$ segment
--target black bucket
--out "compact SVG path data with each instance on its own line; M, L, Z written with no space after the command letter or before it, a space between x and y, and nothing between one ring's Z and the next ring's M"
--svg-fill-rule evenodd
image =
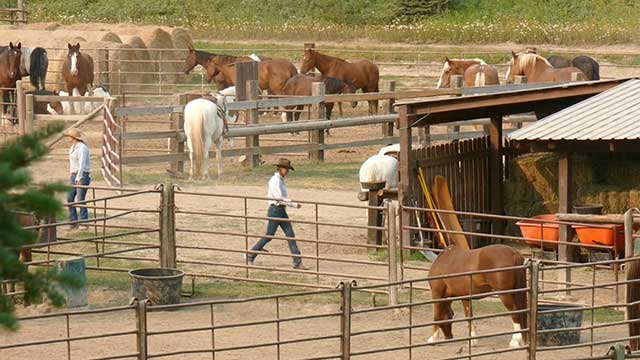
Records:
M551 330L567 328L578 328L582 326L583 312L581 306L561 305L539 305L538 309L537 330ZM562 346L580 343L580 330L568 330L546 333L538 333L537 342L539 346ZM540 312L555 310L555 312L545 314Z
M178 269L164 268L144 268L140 269L130 270L128 273L131 279L132 296L139 299L149 299L153 305L159 305L176 304L180 302L180 297L184 272Z
M585 214L598 215L602 214L603 206L604 205L596 204L580 204L578 205L574 205L573 208L573 212L577 214Z

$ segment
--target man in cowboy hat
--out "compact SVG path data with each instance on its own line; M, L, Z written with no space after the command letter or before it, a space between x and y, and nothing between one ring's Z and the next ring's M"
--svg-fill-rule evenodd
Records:
M267 216L273 218L289 219L286 209L288 207L300 208L301 205L288 199L287 190L284 183L284 178L288 175L289 171L294 169L289 159L280 158L276 166L277 170L271 178L268 185L268 190L269 206ZM251 249L252 253L246 255L247 265L253 265L258 252L263 251L264 246L270 242L278 227L282 229L288 238L296 238L290 221L269 220L267 226L266 237L260 239ZM293 255L293 269L307 270L310 269L303 264L297 244L296 240L287 240L291 254Z
M71 128L66 133L70 140L69 158L70 164L70 185L80 185L87 186L91 183L90 172L90 156L88 147L84 136L80 130L76 128ZM80 188L72 187L69 191L67 198L68 203L79 201L84 201L87 193L87 188ZM75 207L69 205L69 217L70 221L77 221L78 217L77 212ZM88 211L86 207L80 207L80 219L84 220L88 219ZM82 225L79 227L82 231L87 229L87 225ZM71 228L78 228L77 224L72 224Z

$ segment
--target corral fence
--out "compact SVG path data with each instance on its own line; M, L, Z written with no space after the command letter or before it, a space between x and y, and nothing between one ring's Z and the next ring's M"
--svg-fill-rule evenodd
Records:
M188 75L184 73L184 64L188 50L171 48L139 48L116 47L112 48L82 48L93 56L96 65L95 74L97 84L106 86L114 96L125 96L132 102L153 103L163 102L167 98L178 92L189 91L205 91L212 90L214 85L208 82L206 71L199 66ZM442 70L444 58L463 58L488 57L487 62L495 66L504 74L511 55L511 52L452 50L440 51L380 50L345 49L324 49L319 46L318 51L343 58L362 57L368 58L379 66L383 77L405 78L426 80L417 87L435 86ZM201 50L213 53L246 56L252 53L273 57L286 58L299 67L303 52L301 47L275 48L210 48ZM638 57L639 53L627 52L592 53L588 55L606 60L613 58L622 59L630 64L612 64L601 60L602 79L621 77L621 73L628 73L640 68L628 59ZM51 64L49 71L52 75L47 83L58 88L63 86L60 67L65 58L67 49L48 47ZM554 54L571 57L584 54L577 51L553 51ZM407 84L402 87L407 90L417 85ZM398 56L413 60L391 60Z
M428 233L463 234L468 238L482 237L542 247L549 241L473 231L450 231L396 224L396 211L448 212L436 210L387 204L372 209L385 211L387 220L384 226L374 227L356 224L373 207L302 201L307 212L288 220L294 224L304 260L314 270L302 271L285 266L290 256L283 244L292 238L273 236L272 253L254 252L248 246L263 235L264 224L269 218L258 214L265 208L267 198L181 191L170 183L147 190L121 189L122 193L114 196L109 188L89 187L90 199L72 206L87 206L94 215L90 220L39 225L32 229L48 229L76 223L90 226L87 233L59 236L57 242L28 245L35 257L30 266L51 266L69 257L84 257L89 270L96 272L124 272L135 267L161 266L182 268L189 277L315 288L319 290L233 300L202 301L178 305L158 306L144 302L103 309L30 316L22 318L23 327L57 326L67 330L26 339L18 335L6 338L0 346L0 354L13 358L28 348L31 354L55 351L51 344L61 347L59 358L75 359L168 358L193 354L270 353L276 358L328 359L375 356L422 357L449 359L472 358L519 351L531 358L544 358L546 352L565 358L601 358L610 344L629 341L628 326L639 320L623 319L621 310L638 304L627 299L622 289L640 280L619 278L616 270L613 279L605 268L617 270L640 258L635 257L606 261L577 264L545 259L510 268L442 276L424 277L429 266L411 255L423 251L442 251L438 246L410 244L402 235L405 230ZM522 292L530 299L527 308L512 310L491 306L491 301L474 302L472 316L432 321L431 305L444 301L430 298L427 283L438 278L461 277L471 280L485 272L527 271L528 284L525 288L459 297L452 300L475 300ZM581 332L582 341L573 345L540 346L535 342L516 348L506 348L510 336L519 332L533 337L563 331ZM539 316L579 311L584 318L582 325L563 329L539 329L530 325L538 323ZM461 335L434 345L426 342L431 326L448 322L464 330ZM633 223L640 223L640 212L632 209L624 215L626 251L633 254ZM370 230L384 232L389 240L383 245L366 244L366 233ZM525 220L520 218L449 211L459 217L485 217L507 221ZM527 313L529 326L511 330L511 316ZM611 247L566 242L583 250L614 251ZM258 265L249 267L241 255L260 254ZM542 232L546 226L585 224L538 220ZM491 348L471 346L472 340L491 343ZM561 274L571 270L576 276L568 283ZM181 313L192 319L188 324L175 320ZM476 335L470 333L465 325L472 323L479 329ZM234 333L249 334L254 331L261 335L234 337ZM315 303L327 305L301 307L299 303ZM559 308L542 308L543 304L561 304ZM90 325L96 321L104 325L98 331ZM241 319L230 315L232 311L247 315ZM572 307L568 309L566 296L570 296ZM332 220L338 212L342 221Z
M530 85L525 84L500 87L472 88L430 89L411 91L395 91L395 81L386 81L382 84L386 92L360 94L324 95L323 84L319 83L314 85L312 96L261 99L255 96L245 100L227 104L229 111L238 111L244 114L245 124L231 124L225 138L245 139L244 146L223 147L222 157L244 157L250 166L260 165L260 158L265 155L306 153L310 160L324 161L326 151L363 147L397 144L400 138L394 132L394 123L397 118L393 105L396 100L406 99L483 93L493 91L506 91ZM121 107L115 110L115 125L120 131L109 135L119 137L120 165L167 163L172 174L183 171L188 155L185 151L185 142L183 110L186 102L200 95L194 94L175 95L173 102L177 105L144 107ZM330 103L346 103L354 101L382 101L381 114L324 120L324 105ZM489 124L487 118L464 123L483 130L460 130L460 126L455 124L453 130L445 133L420 133L415 140L426 145L448 140L460 140L487 135L483 125ZM312 106L309 120L292 122L259 124L258 112L274 108L290 107L298 105ZM371 135L370 139L339 141L324 134L332 128L350 128L355 132L372 125L381 126L380 136ZM285 135L307 131L307 139L296 139L278 140L279 145L262 145L266 142L273 140L272 135ZM508 118L503 122L515 128L535 120L535 116L522 115ZM137 145L138 143L166 139L167 148L153 148ZM155 131L132 131L138 124L153 124ZM247 81L247 89L256 85L251 81ZM156 130L160 126L165 126L169 130ZM503 133L507 134L514 129L505 129ZM219 155L212 151L209 158Z
M26 0L17 0L14 8L0 8L0 23L7 23L12 25L21 23L25 25L28 21L28 12L25 7Z

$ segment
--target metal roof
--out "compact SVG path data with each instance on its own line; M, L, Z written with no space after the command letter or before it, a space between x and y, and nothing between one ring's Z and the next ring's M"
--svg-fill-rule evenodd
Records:
M632 79L594 96L533 123L508 135L510 139L519 140L640 140L640 79Z

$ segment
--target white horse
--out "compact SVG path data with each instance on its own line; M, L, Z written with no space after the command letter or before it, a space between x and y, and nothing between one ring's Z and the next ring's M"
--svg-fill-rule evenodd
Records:
M385 182L385 189L395 189L398 185L398 161L395 157L388 155L383 155L377 154L367 159L361 166L359 172L359 177L360 183L374 183ZM358 200L365 201L368 197L368 191L361 187L361 191L358 195Z
M187 137L187 145L189 149L190 161L190 180L197 178L208 180L208 163L209 151L212 141L216 146L216 157L218 161L218 176L221 177L222 167L222 152L224 125L222 116L226 116L231 122L235 122L236 117L231 117L226 110L226 100L223 94L216 95L217 102L201 98L190 101L185 107L184 112L184 130Z

